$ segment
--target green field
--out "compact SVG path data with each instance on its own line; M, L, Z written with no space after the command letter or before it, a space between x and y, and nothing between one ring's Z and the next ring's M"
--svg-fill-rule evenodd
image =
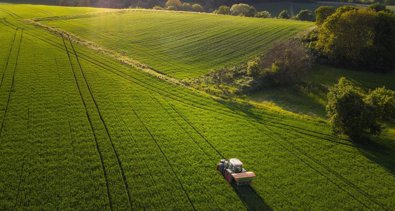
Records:
M7 210L81 210L244 210L248 209L301 210L391 210L395 208L395 148L379 141L371 145L357 145L345 139L333 136L327 122L315 118L296 115L220 100L187 88L164 81L81 45L59 35L52 34L44 29L33 26L22 20L28 18L77 15L102 10L85 8L67 8L20 5L0 5L0 69L1 73L0 98L0 210ZM211 20L213 25L222 25L227 18L219 17L217 24L214 15L181 14L191 19L183 24L179 14L140 12L114 16L112 25L109 16L95 17L95 21L102 19L108 29L132 31L152 38L154 29L120 26L116 18L127 22L128 18L147 23L152 15L180 21L177 26L190 26L192 21ZM247 169L256 172L257 176L251 188L232 188L214 168L221 157L238 157L244 162ZM115 35L101 35L100 24L96 28L84 19L62 19L48 24L62 24L75 30L79 28L81 36L91 33L94 38L116 45ZM133 34L120 33L121 43L135 42ZM230 20L248 25L255 21L247 18L232 17ZM226 35L216 36L213 30L212 36L203 36L208 44ZM152 57L140 57L154 60L148 65L161 64ZM248 39L244 36L237 38L242 42L249 43ZM284 21L279 25L293 25L298 23ZM179 64L170 60L175 57L169 57L168 65ZM173 75L184 76L181 70ZM159 27L165 35L166 27ZM193 31L180 29L179 33ZM146 48L156 48L148 43ZM388 142L393 141L393 137L388 137ZM80 21L85 24L78 27Z
M179 78L193 78L225 66L240 63L269 49L274 43L285 39L313 25L313 23L282 20L249 18L244 18L229 16L186 13L173 13L141 10L116 13L78 18L69 18L52 21L41 21L44 23L71 32L76 35L131 57L164 74Z

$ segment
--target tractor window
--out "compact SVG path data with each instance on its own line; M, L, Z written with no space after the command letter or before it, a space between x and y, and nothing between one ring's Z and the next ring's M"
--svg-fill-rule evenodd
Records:
M234 170L235 171L233 172L240 173L242 170L241 166L235 166Z

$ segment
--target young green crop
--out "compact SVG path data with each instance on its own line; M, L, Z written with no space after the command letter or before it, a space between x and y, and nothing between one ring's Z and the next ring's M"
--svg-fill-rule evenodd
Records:
M390 210L395 208L394 154L392 149L353 145L348 141L332 135L328 125L315 119L289 115L268 110L255 108L219 100L161 80L72 42L66 37L58 36L20 21L8 14L0 12L6 19L0 22L0 42L4 48L0 48L0 72L4 77L0 89L0 117L3 127L0 133L0 209L41 209L132 210L150 209L161 210L234 210L271 208L276 209L357 209ZM236 192L214 168L221 157L220 153L227 158L238 157L243 161L246 169L254 171L258 175L252 186L255 191ZM61 9L54 7L22 6L13 6L12 12L25 11L24 17L34 18L35 12L26 13L44 8L52 15ZM0 6L10 12L9 5Z
M225 66L237 64L265 52L275 43L288 38L314 25L306 22L269 19L243 18L239 17L188 13L176 13L132 10L96 16L49 21L41 21L44 23L71 32L76 35L131 57L151 67L157 71L178 78L193 78Z

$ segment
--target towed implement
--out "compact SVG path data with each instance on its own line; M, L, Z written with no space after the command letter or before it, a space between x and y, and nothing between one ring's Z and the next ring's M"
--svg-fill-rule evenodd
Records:
M247 171L243 168L243 164L240 160L236 158L233 158L228 160L224 159L221 159L220 163L217 164L217 170L221 172L222 176L223 175L227 182L231 184L234 183L239 186L244 185L250 185L253 179L256 176L254 172L248 171Z

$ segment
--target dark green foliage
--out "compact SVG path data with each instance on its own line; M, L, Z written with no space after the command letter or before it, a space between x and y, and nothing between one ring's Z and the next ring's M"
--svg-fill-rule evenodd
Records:
M193 4L192 7L192 11L197 12L204 12L204 8L199 4Z
M331 15L336 12L336 8L332 6L321 6L315 10L316 22L319 26L320 25Z
M294 39L289 40L289 41L281 43L277 45L273 48L262 58L260 62L261 66L261 71L258 80L264 81L264 83L268 83L271 85L285 85L295 83L299 81L311 67L311 59L306 49L301 41Z
M225 5L223 5L219 7L215 12L217 14L229 15L231 14L230 9L231 8Z
M386 5L384 4L378 3L377 3L370 5L369 8L375 10L377 12L381 11L386 10Z
M240 16L253 17L255 15L256 11L254 7L247 4L243 4L241 3L239 4L234 4L230 9L231 15Z
M184 2L181 7L180 9L184 11L192 11L192 5L189 3Z
M278 18L285 19L289 19L290 17L290 16L287 10L284 10L280 12L278 16Z
M377 117L378 117L382 120L394 120L395 118L395 92L384 87L380 87L382 88L377 88L369 93L365 98L365 102L374 107Z
M350 81L343 77L342 76L337 84L330 88L328 95L327 113L331 124L335 133L347 134L352 140L358 140L365 135L376 135L381 132L381 128L378 122L378 118L375 114L375 109L363 100L364 97L362 91Z
M312 11L308 10L301 10L295 17L295 19L305 21L314 21L315 19L315 17Z
M255 15L255 17L262 18L271 18L271 16L270 12L266 11L259 11L261 12L257 12Z
M335 13L326 19L319 29L319 33L316 48L320 53L328 58L330 62L345 66L371 70L374 71L389 71L394 69L395 65L395 34L395 14L383 11L378 13L370 9L361 9L350 7L342 7L337 9Z

